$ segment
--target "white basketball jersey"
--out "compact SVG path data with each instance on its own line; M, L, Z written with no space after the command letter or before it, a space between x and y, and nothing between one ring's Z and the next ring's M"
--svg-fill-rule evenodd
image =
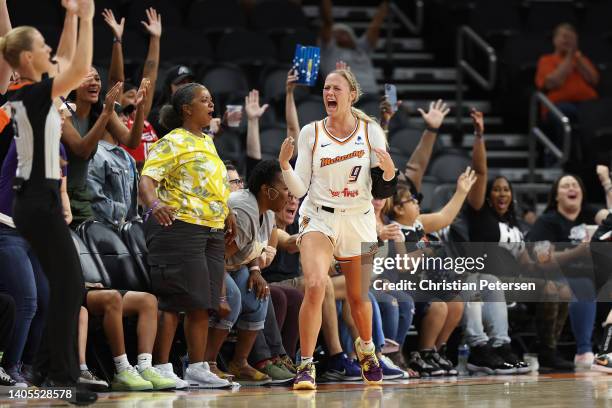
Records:
M371 166L371 148L368 136L368 122L359 119L353 132L344 139L337 139L325 128L326 120L314 122L315 135L312 147L312 171L311 182L306 201L317 206L326 206L338 209L370 208L372 199L371 189L372 185L370 170Z

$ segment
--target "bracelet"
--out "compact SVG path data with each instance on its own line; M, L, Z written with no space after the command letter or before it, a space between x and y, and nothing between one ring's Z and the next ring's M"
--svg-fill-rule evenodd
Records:
M439 128L434 128L427 126L426 126L425 130L431 133L437 134L439 132Z
M117 43L121 44L122 42L122 40L116 37L113 37L113 43Z
M143 217L143 221L146 222L147 220L154 210L154 209L158 207L160 203L160 199L156 199L153 203L151 207L144 213Z
M220 296L219 298L219 302L222 303L228 303L228 301L227 296Z
M259 266L253 266L249 267L249 273L253 271L256 271L261 272L261 270Z

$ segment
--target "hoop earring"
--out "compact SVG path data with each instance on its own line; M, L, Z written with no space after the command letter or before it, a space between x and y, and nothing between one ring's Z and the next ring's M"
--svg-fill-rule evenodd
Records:
M268 187L268 190L266 194L268 198L270 201L274 201L280 194L281 193L277 190L271 187ZM272 190L276 193L274 197L271 197L270 194L270 190Z

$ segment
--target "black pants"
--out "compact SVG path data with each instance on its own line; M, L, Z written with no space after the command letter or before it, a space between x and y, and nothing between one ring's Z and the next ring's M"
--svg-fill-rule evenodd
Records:
M49 283L50 295L48 310L49 318L45 327L42 341L35 364L35 369L51 380L59 384L74 384L80 375L77 354L77 339L78 317L84 291L84 284L79 257L64 219L59 190L59 183L50 183L34 185L28 181L21 189L16 196L13 214L15 224L22 236L28 241L39 260Z
M15 322L15 304L13 299L10 295L4 294L0 294L0 352L5 352L9 343L12 340L13 330Z

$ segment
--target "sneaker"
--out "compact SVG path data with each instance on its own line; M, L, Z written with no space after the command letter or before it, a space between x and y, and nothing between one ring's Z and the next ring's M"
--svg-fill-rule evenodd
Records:
M314 365L311 361L311 363L303 364L298 367L296 376L294 380L293 387L294 390L316 390L316 384L315 380L316 376L316 370Z
M161 374L161 373L157 368L153 367L149 367L143 370L138 370L140 375L143 379L152 383L154 390L161 390L176 389L176 383L173 379L167 378Z
M17 383L12 377L7 374L3 367L0 367L0 386L16 387Z
M278 360L284 365L286 369L290 371L291 373L296 374L296 366L289 356L288 355L284 355L278 358Z
M440 369L439 367L435 367L430 364L425 362L418 351L410 352L408 363L408 367L418 373L419 377L423 377L438 376L443 374L444 370Z
M612 374L612 352L607 354L600 354L596 356L593 363L592 370Z
M160 364L155 366L155 367L163 377L173 380L175 383L175 389L184 389L188 387L189 383L178 376L174 373L172 363L167 363L165 364Z
M326 370L321 377L326 380L333 381L357 381L361 379L361 367L347 356L344 352L328 358Z
M42 379L40 387L43 388L75 388L74 399L70 402L75 405L87 405L92 404L96 402L98 398L97 393L76 386L79 384L71 383L57 382L48 378L47 378L43 380Z
M497 355L501 357L505 362L510 364L515 367L516 373L520 374L524 374L530 372L530 368L528 364L522 360L514 353L510 344L506 343L498 347L493 348Z
M100 392L108 390L109 386L107 382L102 380L99 378L89 370L80 371L80 375L77 381L77 383L92 391L96 392Z
M235 362L230 362L229 369L230 374L234 375L236 380L242 385L246 385L257 386L264 385L268 384L272 382L272 378L266 374L259 371L247 364L247 365L240 367Z
M447 370L439 365L440 355L434 350L430 349L426 349L419 352L419 353L424 363L432 367L430 372L430 376L434 376L434 377L446 375Z
M489 344L486 343L481 345L470 347L470 355L469 353L467 368L469 372L480 372L488 374L492 374L503 375L516 373L516 368L502 359L493 349Z
M286 369L282 363L278 362L274 363L270 360L268 360L265 366L260 371L265 374L271 378L270 385L278 385L287 383L295 378L295 375Z
M210 371L210 368L207 361L193 367L187 367L184 378L188 383L190 387L201 388L226 388L231 387L231 383L229 381L220 378Z
M230 382L231 383L233 383L234 375L225 372L218 368L217 363L215 362L208 362L209 367L210 371L219 377L219 378L224 379Z
M391 339L385 338L385 342L382 348L381 353L384 354L388 354L398 352L400 349L399 343Z
M540 369L548 370L571 371L575 369L573 362L564 359L558 355L557 350L547 347L541 347L541 348L538 354L538 360Z
M454 364L448 359L446 354L447 352L447 348L446 343L440 347L440 349L433 353L433 357L436 362L440 368L444 369L447 376L456 376L459 374L455 368Z
M141 376L135 368L131 366L124 370L119 373L115 373L115 375L111 384L112 391L138 391L153 390L153 385L151 382L144 379Z
M361 368L361 375L364 381L368 384L381 384L383 380L383 370L376 356L374 348L370 351L364 351L361 347L361 339L358 337L355 341L354 346Z
M31 385L23 375L22 376L21 369L21 364L18 364L6 369L6 373L16 382L15 387L24 388L30 387Z
M386 380L401 379L405 379L409 378L409 374L393 363L391 359L384 355L382 355L379 360L383 371L383 379Z
M586 352L588 353L576 354L574 359L574 363L576 370L584 371L587 370L591 370L593 362L595 357L593 353L591 352Z

